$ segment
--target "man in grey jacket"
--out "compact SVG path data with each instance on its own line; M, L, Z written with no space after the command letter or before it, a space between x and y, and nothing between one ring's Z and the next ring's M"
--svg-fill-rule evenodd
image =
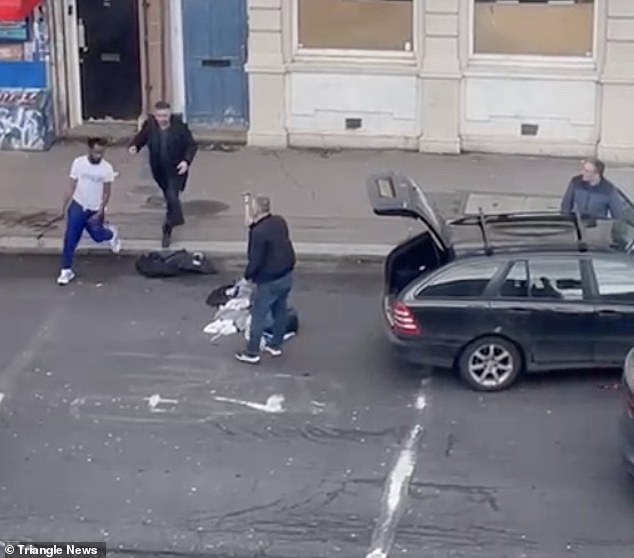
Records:
M616 187L604 177L605 165L600 159L591 158L584 161L581 174L573 177L570 182L561 202L561 212L566 214L578 211L582 217L623 219L626 210Z

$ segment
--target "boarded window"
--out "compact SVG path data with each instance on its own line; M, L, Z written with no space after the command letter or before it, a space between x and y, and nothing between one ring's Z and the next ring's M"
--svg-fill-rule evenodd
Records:
M391 51L411 51L413 42L413 0L298 0L298 40L300 48L313 49L345 49Z
M594 0L520 0L515 2L487 0L474 0L474 54L498 54L591 57L593 53Z

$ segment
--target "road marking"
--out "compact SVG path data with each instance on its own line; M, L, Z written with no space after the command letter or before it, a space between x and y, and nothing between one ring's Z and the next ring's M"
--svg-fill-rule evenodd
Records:
M158 394L151 395L153 396L143 398L146 401L148 401L148 405L151 412L167 412L165 410L157 407L162 403L174 405L178 405L178 400L174 399L164 399Z
M5 396L4 393L0 393L0 404L1 404Z
M15 383L20 373L29 367L35 359L37 355L50 336L52 330L56 327L62 316L63 307L59 306L52 309L48 315L41 323L26 345L0 373L0 392L2 396L0 402L11 395Z
M215 400L221 402L231 403L248 407L260 411L270 413L280 413L284 412L283 404L285 400L284 396L280 394L275 394L268 397L264 405L259 403L223 397L214 397Z
M422 423L423 413L427 406L427 400L426 393L427 381L423 381L415 402L416 419L405 440L384 486L379 515L372 534L370 549L365 558L388 558L393 545L399 521L405 508L407 494L410 482L416 468L418 443L424 431Z

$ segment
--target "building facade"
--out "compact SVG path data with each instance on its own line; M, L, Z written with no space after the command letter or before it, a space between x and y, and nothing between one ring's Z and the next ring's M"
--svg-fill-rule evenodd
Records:
M0 83L35 84L53 98L56 128L60 135L89 125L112 135L112 125L121 125L128 134L158 98L167 98L185 117L198 137L243 142L256 146L395 148L441 153L474 151L572 156L597 155L609 161L634 163L634 0L8 0L4 0L40 16L28 18L29 40L22 45L3 42L0 15L0 56L18 56L9 72L0 65Z
M248 76L246 72L248 23L247 0L47 0L53 15L54 43L52 69L59 128L64 133L86 132L125 136L137 127L138 123L159 99L170 100L176 111L184 115L196 134L210 137L232 135L245 142L249 119Z
M443 153L474 151L571 156L598 155L610 161L634 162L634 1L627 0L247 0L250 30L248 63L250 108L249 144L273 147L295 146L397 148Z

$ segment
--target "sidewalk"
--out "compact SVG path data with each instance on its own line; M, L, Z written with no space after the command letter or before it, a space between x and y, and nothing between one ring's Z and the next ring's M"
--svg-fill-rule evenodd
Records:
M173 247L204 251L214 254L243 254L245 234L241 194L246 190L271 195L274 210L288 218L298 253L306 255L381 256L400 239L419 228L415 221L374 217L365 192L365 177L372 172L391 169L409 174L419 182L443 214L453 216L467 210L547 209L556 207L569 178L579 170L579 160L513 156L483 155L442 156L390 151L343 151L339 152L287 150L278 152L246 148L224 152L201 149L193 166L184 199L187 224L175 232ZM0 250L25 251L58 251L61 244L61 230L58 225L38 239L39 227L58 214L71 159L85 150L81 144L66 142L44 153L0 152ZM133 252L158 249L163 212L161 194L151 181L145 151L133 158L122 147L111 147L106 155L119 173L110 207L110 219L120 226L125 251ZM634 167L613 167L606 174L634 198ZM81 245L90 248L90 240Z

